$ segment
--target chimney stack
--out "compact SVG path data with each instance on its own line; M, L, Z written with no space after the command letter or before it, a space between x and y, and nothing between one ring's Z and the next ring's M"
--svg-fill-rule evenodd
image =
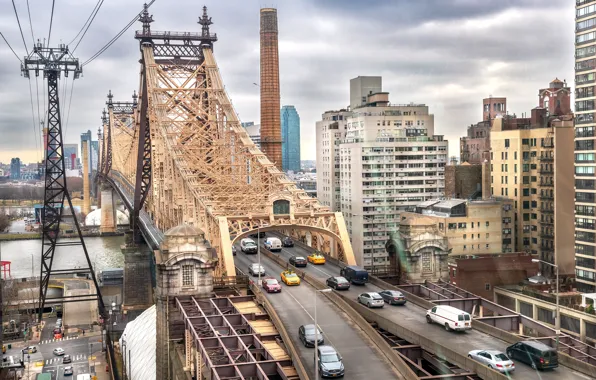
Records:
M277 10L273 8L263 8L260 12L260 86L261 118L260 137L262 150L269 159L281 170L282 160L282 146L280 116L279 62L278 51L278 39Z

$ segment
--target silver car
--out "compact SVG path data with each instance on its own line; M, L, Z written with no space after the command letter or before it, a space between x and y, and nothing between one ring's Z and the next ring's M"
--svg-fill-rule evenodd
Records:
M513 361L505 354L499 351L495 350L473 350L469 352L468 357L484 364L493 369L498 371L502 373L507 373L511 372L515 370L515 365Z
M384 300L382 296L375 292L366 292L368 293L363 293L358 296L358 302L370 308L373 307L378 307L382 308L384 305Z
M263 266L257 263L254 263L249 265L248 270L249 274L253 276L258 276L260 272L261 277L262 276L264 276L266 274L265 269Z

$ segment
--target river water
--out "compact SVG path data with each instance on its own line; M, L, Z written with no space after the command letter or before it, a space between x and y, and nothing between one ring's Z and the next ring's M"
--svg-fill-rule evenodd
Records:
M9 241L0 241L1 261L11 261L11 277L18 278L36 276L40 276L41 260L41 239L33 240ZM90 258L91 262L95 269L96 273L106 268L124 268L124 257L120 250L120 246L124 243L124 236L117 236L115 237L91 237L85 238L85 242ZM77 266L86 266L86 260L82 246L67 246L65 247L57 247L54 257L53 269L71 269ZM79 239L60 239L59 242L74 241Z

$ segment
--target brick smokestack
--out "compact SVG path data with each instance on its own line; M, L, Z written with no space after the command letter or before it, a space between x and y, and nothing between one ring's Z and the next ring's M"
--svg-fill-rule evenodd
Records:
M263 8L260 12L260 80L261 114L261 124L260 131L261 147L266 156L281 170L282 160L282 155L280 115L279 65L278 44L277 10L273 8Z

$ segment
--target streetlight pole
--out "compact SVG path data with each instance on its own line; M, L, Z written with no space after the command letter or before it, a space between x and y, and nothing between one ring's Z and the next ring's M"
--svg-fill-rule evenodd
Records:
M258 266L258 283L257 287L260 287L261 285L261 264L260 245L260 226L258 226L257 231L257 246Z
M329 288L326 289L316 290L315 289L314 304L314 313L315 335L315 342L314 346L315 354L315 379L319 379L318 354L318 334L319 328L318 330L317 313L317 292L330 292L333 290Z
M555 268L556 276L556 313L555 322L556 344L556 351L559 347L560 323L560 314L559 291L559 268L557 264L553 264L549 262L543 260L537 259L532 259L532 262L545 264Z

